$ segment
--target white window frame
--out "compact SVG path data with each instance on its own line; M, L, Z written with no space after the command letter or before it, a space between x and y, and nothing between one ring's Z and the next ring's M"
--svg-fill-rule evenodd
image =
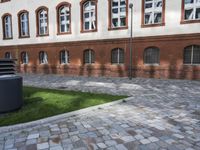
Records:
M69 32L70 28L70 10L69 6L63 5L65 6L61 6L59 9L59 21L60 25L59 23L60 28L60 33L65 33ZM64 25L64 31L61 30L62 29L62 25ZM61 19L63 16L64 20L62 21ZM61 13L63 9L64 13Z
M85 50L84 53L84 59L85 59L85 55L88 54L89 56L88 55L89 61L90 62L85 62L85 64L94 64L96 62L92 62L92 53L94 53L94 51L90 49L89 50ZM86 53L87 52L89 53ZM95 56L94 55L94 57L95 57ZM85 61L86 60L84 60L84 61Z
M113 51L116 51L117 50L117 62L111 64L117 64L117 65L124 64L124 62L122 63L120 62L120 51L123 51L123 55L124 55L124 50L120 48L116 48L111 51L113 53ZM110 54L113 55L113 54ZM124 57L124 56L123 56ZM112 58L111 59L112 59ZM112 61L112 60L111 61Z
M29 57L28 57L28 53L27 52L22 52L21 57L24 57L22 56L23 54L25 55L25 59L24 58L22 58L22 64L28 64L29 63ZM25 60L25 61L24 61Z
M12 55L11 52L6 52L5 54L5 58L8 59L12 59ZM10 57L7 57L7 53L9 56Z
M38 16L38 24L39 26L38 25L39 31L39 35L44 35L48 34L48 11L45 9L43 9L39 11ZM43 33L41 32L43 29Z
M163 13L164 13L163 10L163 0L154 0L147 2L145 1L147 0L144 0L144 7L143 5L144 9L144 23L145 25L154 24L158 24L162 23ZM156 14L161 14L161 20L162 21L158 22L155 23ZM162 2L162 5L158 7L156 7L155 3L157 2ZM145 17L146 15L150 15L148 23L146 23ZM152 4L152 7L150 8L146 8L146 4Z
M40 64L48 64L48 57L46 52L42 51L39 53Z
M127 8L126 7L127 3L126 5L126 0L122 0L124 1L125 1L125 5L121 5L120 2L121 0L112 0L111 3L111 20L112 28L126 27L127 26L126 21L126 16L127 18L126 14L127 15L126 10ZM118 26L114 26L113 21L113 19L118 19ZM123 27L121 24L121 18L125 18L125 24ZM113 13L113 9L118 9L118 13L116 15ZM118 6L113 6L113 1L118 2ZM124 9L125 11L126 12L121 12L121 9Z
M60 53L60 63L63 64L68 64L69 62L69 52L65 50L62 50ZM64 53L65 58L65 62L62 61L62 57Z
M29 13L25 12L21 14L20 15L20 23L21 33L20 33L22 37L27 36L29 36L29 32L28 21L28 14ZM23 17L24 14L24 19Z
M12 29L11 16L8 15L4 17L4 33L6 40L8 38L12 38Z
M88 2L84 3L83 8L83 23L84 23L83 27L84 31L86 31L95 30L96 28L96 6L95 2L91 1L86 1ZM86 22L89 22L89 29L86 29L85 26ZM87 18L85 18L85 14L88 13L89 13L89 17ZM88 7L86 9L85 7L88 3Z
M196 18L196 11L199 7L200 10L200 0L193 0L193 3L190 3L186 4L185 0L184 1L184 19L185 21L194 20L200 20L200 16L199 18ZM192 13L190 14L189 19L186 19L185 16L186 10L191 10L192 8Z
M184 63L184 65L200 65L200 63L193 63L194 55L194 46L196 45L192 45L191 56L191 58L190 63Z

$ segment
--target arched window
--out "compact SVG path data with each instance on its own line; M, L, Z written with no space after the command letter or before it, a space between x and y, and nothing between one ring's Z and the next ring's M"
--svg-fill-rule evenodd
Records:
M19 28L19 37L28 37L29 35L29 13L26 11L22 11L18 13Z
M114 64L123 64L124 62L124 50L120 48L116 48L112 50L111 53L111 63Z
M60 64L65 64L69 63L69 52L65 50L61 50L63 51L60 51Z
M65 2L60 4L57 7L57 14L58 30L58 34L70 33L71 29L71 5L69 3Z
M89 50L85 50L84 53L84 63L86 64L90 64L95 63L95 54L93 50L87 49Z
M184 64L200 64L200 45L191 45L193 46L189 46L184 49Z
M3 25L3 31L4 39L11 39L12 37L12 22L11 15L10 14L6 14L2 17Z
M127 27L128 23L128 17L127 19L128 13L128 1L126 0L108 0L109 4L109 28L116 28Z
M12 56L10 52L6 52L5 54L5 58L8 59L12 59Z
M22 52L21 55L21 60L22 64L28 64L29 61L28 54L27 52Z
M48 64L48 57L46 52L42 51L39 53L39 58L40 64Z
M160 53L159 55L160 51L157 47L148 47L150 48L146 48L144 51L144 64L159 64L159 63L160 59L159 61Z
M97 4L96 0L83 0L83 2L81 2L82 16L81 15L83 25L82 23L81 27L82 25L82 29L80 29L84 32L85 31L96 31L97 29Z
M41 7L36 10L37 20L37 35L39 36L43 36L48 35L49 31L48 30L48 8L44 7Z

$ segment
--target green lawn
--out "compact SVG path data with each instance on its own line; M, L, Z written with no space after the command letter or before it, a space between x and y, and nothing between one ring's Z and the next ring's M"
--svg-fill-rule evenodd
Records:
M4 114L0 114L0 126L12 125L15 124L19 123L23 123L40 119L47 117L56 115L72 111L77 110L88 107L101 104L110 102L121 99L127 97L125 96L116 96L104 94L98 94L86 93L70 91L54 90L29 87L24 87L23 92L24 99L24 103L23 107L19 110L11 113Z

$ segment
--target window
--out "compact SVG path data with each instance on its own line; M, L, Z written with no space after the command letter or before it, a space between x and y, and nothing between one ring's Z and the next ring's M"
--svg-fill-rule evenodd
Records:
M90 64L95 63L95 54L93 50L85 50L84 53L84 63L86 64Z
M82 14L81 17L82 21L80 22L82 22L81 29L82 27L81 31L83 32L92 31L97 31L97 4L96 0L84 0L81 2L81 6L82 12L81 10Z
M182 17L182 21L197 21L199 20L200 22L200 0L183 0L183 11L185 11L181 13L183 14Z
M5 54L5 58L8 59L12 59L12 56L10 52L6 52Z
M28 64L29 61L28 54L27 52L22 52L21 55L21 60L22 64Z
M128 24L128 1L126 0L111 0L107 1L109 2L109 29L112 29L125 28L123 27L127 28Z
M65 50L62 50L60 53L60 64L65 64L69 63L69 52Z
M2 17L3 21L2 19L3 23L3 31L4 39L12 39L12 22L11 15L10 14L6 14Z
M123 64L124 62L124 50L120 48L116 48L112 50L111 53L111 63L114 64Z
M40 64L48 64L48 57L46 52L42 51L39 53L39 58Z
M22 37L20 38L25 37L29 37L29 15L27 11L22 11L18 13L18 17L19 31L19 37Z
M191 45L193 46L189 46L184 49L184 64L200 64L200 45Z
M154 47L148 47L150 48L146 48L144 51L144 64L159 64L159 60L160 54L159 55L160 51L159 53L160 50L158 48Z
M157 26L164 25L165 9L164 11L165 7L165 0L143 0L143 11L142 20L142 24L143 28L145 26L151 25L150 26L154 25L152 26Z
M44 7L41 7L36 10L37 20L37 35L40 36L47 36L49 34L48 27L48 8Z
M71 5L69 3L65 2L60 4L57 6L57 14L58 30L58 34L63 34L72 32L71 31Z

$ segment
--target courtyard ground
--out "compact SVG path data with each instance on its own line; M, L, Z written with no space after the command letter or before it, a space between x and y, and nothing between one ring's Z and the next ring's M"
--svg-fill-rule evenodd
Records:
M75 90L89 92L107 93L117 95L126 95L130 96L126 102L122 102L107 106L99 107L99 109L88 109L87 111L64 118L38 124L33 127L23 126L23 128L18 127L16 130L13 126L9 132L7 128L0 128L0 149L24 149L28 150L37 149L49 149L53 150L66 149L80 150L91 149L124 150L128 149L133 150L200 150L200 81L176 80L143 79L137 78L131 81L126 78L95 78L73 77L65 77L53 75L23 75L24 79L24 85L40 87L44 87L68 90Z

